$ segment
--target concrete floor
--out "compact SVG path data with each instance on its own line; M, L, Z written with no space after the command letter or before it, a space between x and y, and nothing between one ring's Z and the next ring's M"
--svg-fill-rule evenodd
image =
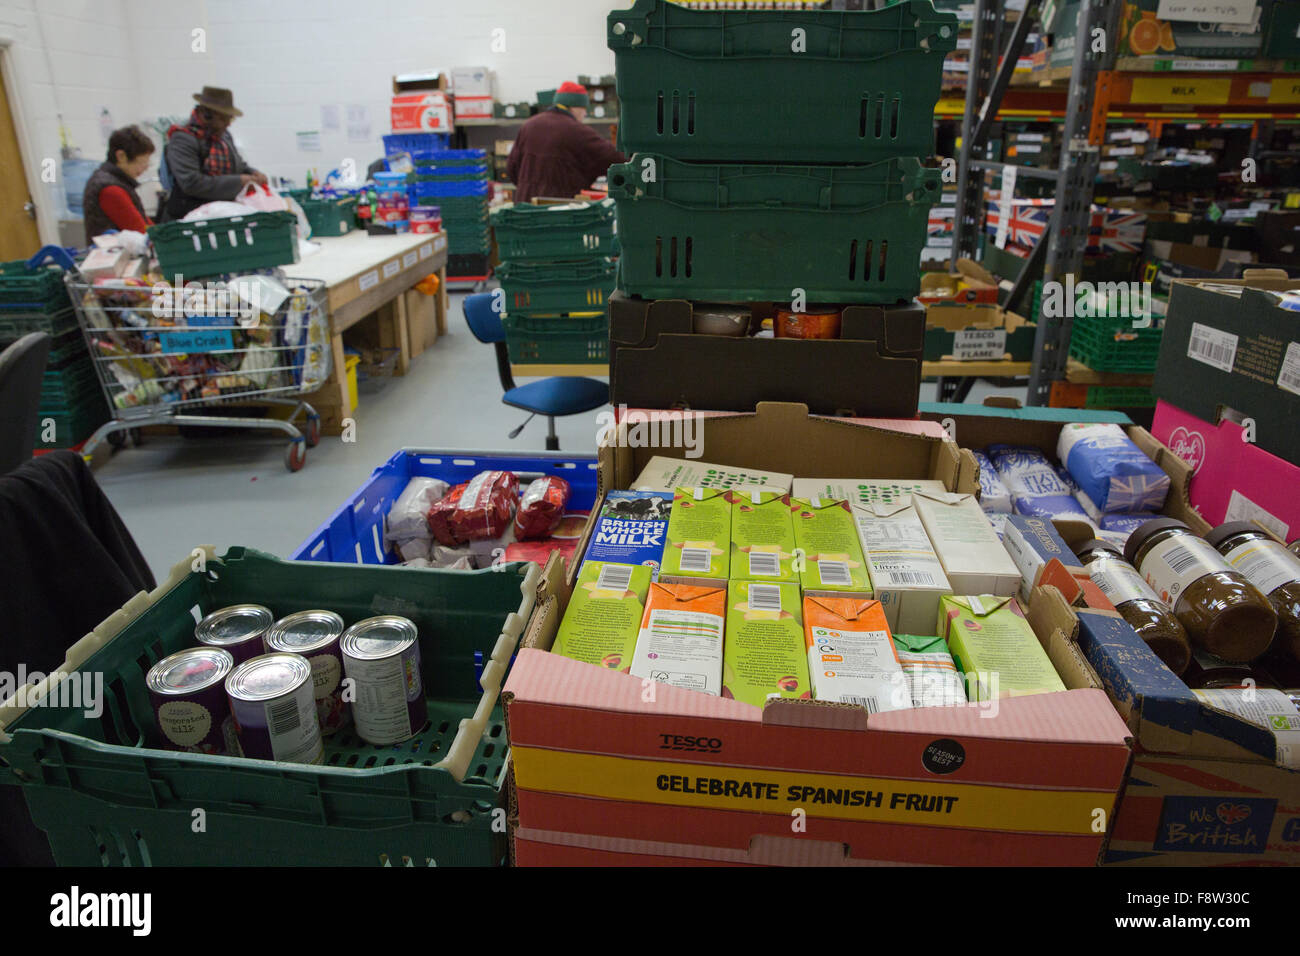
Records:
M502 450L518 454L545 449L546 421L536 417L514 441L507 434L524 421L526 414L502 404L493 348L475 340L464 323L460 294L452 294L447 334L414 362L409 375L392 379L376 392L362 395L356 413L356 441L350 444L326 435L309 453L303 470L292 474L283 466L285 440L276 434L255 432L247 437L187 439L163 436L120 451L95 471L98 480L131 531L154 572L160 579L197 544L213 544L221 551L234 544L251 546L286 557L335 511L396 450L406 447L446 450ZM560 446L563 451L594 453L597 431L596 412L556 420ZM1024 389L995 389L979 381L967 401L978 402L991 393L1024 395ZM922 385L921 401L934 401L934 385Z

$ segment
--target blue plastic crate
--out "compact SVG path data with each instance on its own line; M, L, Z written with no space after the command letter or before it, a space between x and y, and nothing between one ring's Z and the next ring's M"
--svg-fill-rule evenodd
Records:
M416 151L438 151L447 149L450 138L449 134L433 133L406 133L384 135L382 139L386 156L401 152L410 152L414 160Z
M450 162L468 162L487 163L487 152L483 149L419 149L412 153L412 158L418 166L423 163Z
M426 182L412 183L408 185L409 195L413 198L455 196L486 196L489 191L489 182L485 180L472 180L470 181Z
M367 564L393 564L397 561L387 553L383 540L383 523L388 512L412 477L428 477L443 480L452 485L467 481L483 470L506 470L517 474L522 492L530 480L547 475L563 477L571 487L570 510L583 511L593 507L597 496L597 465L595 455L546 454L524 457L495 452L429 451L406 449L396 452L385 464L375 470L365 484L290 555L293 560Z

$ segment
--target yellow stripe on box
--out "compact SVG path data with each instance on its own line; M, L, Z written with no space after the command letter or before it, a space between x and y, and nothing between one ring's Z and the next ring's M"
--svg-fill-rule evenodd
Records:
M1275 104L1293 104L1300 103L1300 77L1286 77L1272 80L1268 96L1268 102Z
M1232 82L1230 78L1210 78L1195 76L1166 78L1148 77L1135 77L1132 81L1131 101L1139 103L1183 103L1197 105L1207 105L1226 104L1230 101Z
M810 816L872 822L1049 834L1097 834L1095 821L1107 819L1115 801L1114 792L1033 789L729 767L717 767L548 750L515 746L511 751L518 788L625 801L788 815L800 807Z

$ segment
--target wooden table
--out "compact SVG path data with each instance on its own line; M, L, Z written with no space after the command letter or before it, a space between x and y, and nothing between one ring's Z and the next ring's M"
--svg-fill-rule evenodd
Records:
M360 229L341 237L318 239L322 250L284 269L289 277L321 280L327 285L333 359L330 380L317 392L305 397L321 415L322 433L339 434L353 409L347 387L343 333L371 314L378 313L380 347L398 349L397 374L407 374L412 359L425 349L425 332L417 326L424 296L411 288L432 272L440 277L439 293L433 297L435 334L445 334L448 304L446 286L447 237L445 233L370 236Z

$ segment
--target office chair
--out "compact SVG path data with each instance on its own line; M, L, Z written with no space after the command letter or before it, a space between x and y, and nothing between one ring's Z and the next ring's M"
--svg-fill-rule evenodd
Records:
M555 429L555 418L591 411L609 403L608 385L589 378L560 376L541 379L522 386L516 386L511 371L502 316L492 308L493 292L468 295L463 302L464 314L471 331L480 342L494 345L499 375L503 390L502 403L530 412L529 418L508 434L511 439L517 437L532 418L538 415L545 415L549 423L545 449L551 451L560 450Z
M0 353L0 474L7 474L32 457L38 432L42 379L52 338L42 331L23 336Z

